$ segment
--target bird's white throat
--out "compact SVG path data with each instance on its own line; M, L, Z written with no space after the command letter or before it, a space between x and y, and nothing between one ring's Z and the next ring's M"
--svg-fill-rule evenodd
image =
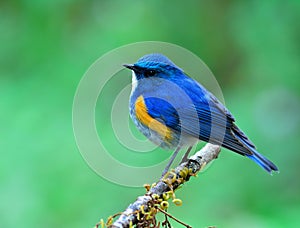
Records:
M134 71L132 71L132 87L131 94L134 92L137 86L138 81L136 75Z

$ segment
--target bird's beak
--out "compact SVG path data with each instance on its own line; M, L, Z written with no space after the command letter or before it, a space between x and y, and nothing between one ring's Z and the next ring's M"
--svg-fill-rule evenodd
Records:
M142 73L143 72L143 68L140 67L134 64L124 64L123 66L135 72L136 73Z
M123 66L131 70L136 70L136 66L135 68L134 64L124 64Z

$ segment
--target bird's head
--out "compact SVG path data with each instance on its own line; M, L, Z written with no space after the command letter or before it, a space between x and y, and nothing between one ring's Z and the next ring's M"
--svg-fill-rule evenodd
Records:
M176 75L178 73L183 71L178 67L170 60L165 56L161 54L156 53L154 54L149 54L142 57L135 63L133 64L128 64L122 65L125 67L133 71L135 76L137 80L149 78L155 78L155 77L159 78L170 79Z

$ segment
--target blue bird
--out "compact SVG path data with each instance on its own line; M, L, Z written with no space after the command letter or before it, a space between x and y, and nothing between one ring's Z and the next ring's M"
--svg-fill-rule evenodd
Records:
M259 165L268 172L278 171L277 166L258 152L254 145L235 123L235 119L226 107L218 101L216 97L207 90L199 83L186 75L182 69L181 69L165 56L161 54L149 54L142 57L134 64L125 64L124 66L132 71L132 88L129 105L130 115L133 121L137 127L149 140L165 149L176 149L164 171L163 175L167 172L170 166L180 149L186 147L188 148L183 160L186 160L188 154L192 147L200 140L221 146L239 154L248 157Z

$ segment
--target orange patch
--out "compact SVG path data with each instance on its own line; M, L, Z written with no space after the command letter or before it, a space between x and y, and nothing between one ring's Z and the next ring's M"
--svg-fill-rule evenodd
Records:
M170 129L167 126L153 118L148 114L148 111L146 106L142 95L140 96L139 96L135 103L135 108L136 116L140 122L151 129L156 132L168 141L170 141L172 138L172 133Z

